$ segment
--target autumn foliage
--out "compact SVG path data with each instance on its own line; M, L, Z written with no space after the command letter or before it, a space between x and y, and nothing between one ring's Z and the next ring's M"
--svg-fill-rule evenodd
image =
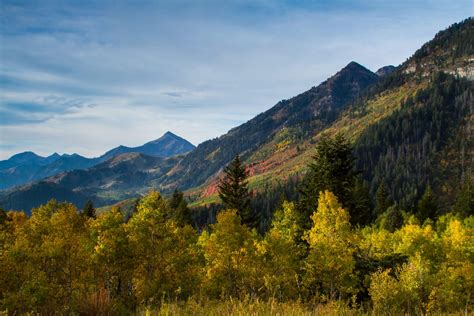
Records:
M301 305L302 311L332 304L356 311L383 313L472 312L472 293L474 286L474 240L473 235L474 221L472 217L462 218L449 214L422 225L415 216L407 217L401 228L391 232L375 225L358 228L351 227L349 215L330 191L324 191L319 194L318 208L313 212L311 228L304 232L301 215L292 203L286 202L276 211L271 227L263 236L242 223L235 209L219 212L215 224L200 232L188 225L179 225L169 216L170 208L159 192L151 192L140 201L137 210L127 223L119 209L113 209L94 218L80 215L74 205L52 201L34 210L29 218L20 212L3 213L0 235L0 264L2 268L0 279L0 308L9 313L131 313L145 308L187 310L179 301L213 305L213 300L268 301ZM248 303L251 307L266 309L261 303ZM284 311L287 305L276 305Z

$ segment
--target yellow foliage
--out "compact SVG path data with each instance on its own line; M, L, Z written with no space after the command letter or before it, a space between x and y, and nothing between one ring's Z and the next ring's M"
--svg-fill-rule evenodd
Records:
M354 276L351 274L355 264L353 256L354 249L353 238L349 221L349 215L347 211L343 209L334 194L328 191L320 193L317 211L312 215L313 227L306 233L305 238L310 247L310 252L306 261L306 268L305 283L315 291L321 291L333 299L339 294L351 294L354 290ZM316 288L316 284L321 284L321 289Z

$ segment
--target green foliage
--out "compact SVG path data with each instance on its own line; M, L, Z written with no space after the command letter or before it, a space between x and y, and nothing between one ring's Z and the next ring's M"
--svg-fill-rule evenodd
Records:
M365 225L371 222L372 218L371 214L372 210L372 206L370 194L368 186L366 182L361 179L362 178L357 177L354 187L352 191L352 196L353 208L351 212L351 222L355 224Z
M463 174L467 174L467 170L461 163L457 164L457 159L468 159L460 157L447 162L443 160L449 147L454 144L462 144L468 142L467 135L459 132L466 123L470 114L472 101L472 83L443 73L437 73L430 78L429 85L417 93L415 97L407 99L401 104L401 108L391 115L366 128L357 141L355 147L354 153L357 158L357 168L363 172L363 178L369 182L371 194L375 194L381 183L390 183L390 195L403 209L413 209L421 194L428 184L432 185L434 194L444 198L445 194L440 194L447 173L458 184ZM455 147L452 149L462 154L461 148ZM448 183L447 189L455 186ZM448 205L449 200L443 202Z
M82 211L82 214L87 217L92 218L96 218L96 209L95 209L91 200L88 200L85 204Z
M471 180L466 178L459 190L456 197L455 203L453 209L455 213L463 217L468 217L466 216L474 215L474 188Z
M417 207L417 216L420 221L423 222L427 219L433 219L437 218L438 214L438 208L436 200L431 189L431 186L428 185L423 195L419 201Z
M313 162L309 165L309 171L303 183L298 207L305 217L309 218L312 213L317 206L318 198L318 193L327 190L333 192L344 207L348 209L351 215L352 223L365 223L370 216L370 206L365 195L363 184L357 182L357 173L354 168L355 157L352 153L352 147L341 133L332 138L325 136L321 138L316 147L316 153L313 158Z
M388 191L385 186L383 182L382 181L378 188L375 197L375 207L374 211L376 216L378 216L381 214L385 213L388 209L393 203L394 202L390 199Z
M402 226L404 222L404 218L402 212L397 205L392 205L383 213L377 218L377 223L379 227L385 229L390 232L392 232L392 233L398 229Z
M250 206L250 193L247 187L248 184L247 179L248 174L245 167L242 163L238 154L224 170L224 176L218 186L219 195L225 208L236 210L241 219L242 223L251 227L257 227L258 223L257 215L254 213Z
M171 218L180 226L191 225L192 223L191 212L184 197L183 192L176 190L173 193L173 194L168 202L169 207L171 211Z

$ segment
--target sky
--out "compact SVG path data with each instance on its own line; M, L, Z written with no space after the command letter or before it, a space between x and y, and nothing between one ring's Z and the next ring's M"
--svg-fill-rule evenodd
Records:
M402 63L440 30L473 15L473 0L404 0L392 1L370 0L348 1L343 0L285 1L256 0L148 1L16 1L0 0L0 159L6 159L17 152L33 151L41 155L60 153L78 153L91 158L119 145L136 146L157 138L168 130L196 144L217 137L270 108L280 100L289 98L319 84L351 61L355 61L374 71L385 65Z

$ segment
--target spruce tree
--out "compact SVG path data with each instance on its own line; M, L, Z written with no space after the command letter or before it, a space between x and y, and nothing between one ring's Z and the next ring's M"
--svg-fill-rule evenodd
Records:
M183 192L179 191L180 190L175 189L172 196L168 202L171 212L171 217L179 226L192 225L191 213L188 207L186 200L185 200Z
M350 220L353 225L359 225L363 226L371 222L372 218L371 213L371 202L369 190L367 185L362 179L358 177L355 182L352 194L353 198L353 209L349 209L351 217Z
M455 199L455 203L453 208L454 212L462 217L467 217L474 214L474 197L473 186L470 180L466 179L460 188Z
M1 208L0 209L0 225L1 225L5 222L7 221L7 215L5 211Z
M387 210L393 203L389 195L389 193L386 187L385 186L383 181L382 181L379 186L376 193L375 200L375 217L379 216L387 211Z
M435 220L438 214L436 198L434 196L430 185L428 185L423 195L419 201L417 207L417 215L418 219L422 222L429 218Z
M91 200L88 200L85 204L83 208L83 210L82 214L87 217L90 218L96 218L96 209L95 209Z
M354 169L354 164L355 158L352 153L352 147L342 134L338 134L334 138L326 137L321 138L316 147L316 153L313 158L313 162L309 165L309 171L304 179L302 187L300 191L301 195L298 204L298 209L309 222L311 214L317 209L318 203L318 199L320 192L327 190L333 193L344 207L353 213L354 207L353 192L357 175Z
M379 223L380 227L385 229L393 233L393 232L403 226L403 216L401 211L397 205L391 205L393 206L389 206L387 210L379 217Z
M257 226L258 219L250 207L250 194L247 187L248 184L247 179L248 175L244 165L241 161L238 154L224 170L224 176L218 185L219 196L222 202L227 209L235 209L240 217L243 224L253 228Z

